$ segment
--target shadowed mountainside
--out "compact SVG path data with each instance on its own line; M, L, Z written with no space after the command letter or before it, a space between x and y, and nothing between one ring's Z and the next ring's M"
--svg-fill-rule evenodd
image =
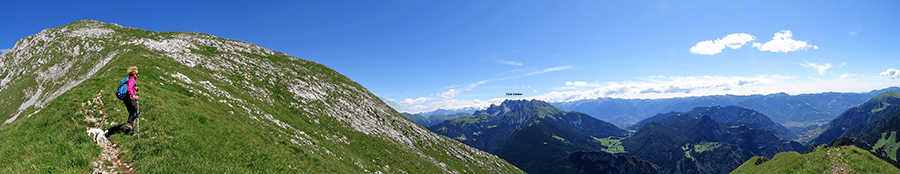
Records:
M618 143L618 139L625 136L627 132L609 123L601 121L582 113L576 112L564 112L544 102L536 100L508 100L499 105L494 105L484 110L476 111L474 116L465 116L446 121L428 128L439 134L447 136L477 148L491 152L506 160L529 173L588 173L592 172L635 173L657 173L656 165L634 158L610 153L622 150L610 144Z
M868 126L884 117L900 113L900 92L894 91L888 91L877 96L857 107L852 108L843 113L837 118L828 123L824 132L822 133L811 142L814 144L820 144L830 142L830 141L842 136L852 138L856 138L863 134Z
M661 173L724 173L732 170L754 155L771 156L779 152L803 150L803 146L798 143L786 140L777 136L770 129L760 128L750 128L751 123L739 124L732 122L725 124L718 120L746 120L748 119L724 119L756 115L751 112L741 112L744 108L736 107L713 107L703 108L699 107L695 110L719 109L732 110L731 112L705 112L717 116L705 115L699 116L687 113L670 113L657 115L655 120L647 122L632 136L622 141L627 154L659 165ZM749 120L758 121L759 119L754 118Z
M831 92L808 94L791 95L784 93L780 93L764 95L724 95L655 99L627 99L605 98L590 99L567 102L550 103L564 111L577 111L586 113L596 118L616 124L625 125L633 124L641 120L652 116L658 113L677 112L687 111L697 107L724 106L732 105L746 107L752 109L770 117L770 119L778 123L791 123L806 124L826 122L836 117L847 109L857 106L878 95L890 90L900 91L900 87L892 87L861 93L845 93Z

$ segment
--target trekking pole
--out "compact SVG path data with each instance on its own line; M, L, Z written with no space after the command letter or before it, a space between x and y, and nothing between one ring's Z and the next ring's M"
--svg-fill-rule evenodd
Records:
M139 123L140 118L136 118L135 127L138 140L139 139L140 139ZM136 109L138 114L140 113L139 109L138 105L139 107L139 102L137 101L135 101Z

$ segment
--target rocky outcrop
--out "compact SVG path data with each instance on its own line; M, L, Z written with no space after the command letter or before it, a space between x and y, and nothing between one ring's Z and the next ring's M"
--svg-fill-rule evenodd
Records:
M364 134L367 140L373 138L402 150L393 153L409 155L411 159L428 161L420 165L426 168L438 168L445 173L484 171L495 173L517 173L521 171L495 156L433 133L408 120L362 86L326 66L267 49L247 42L225 39L202 33L154 32L90 20L82 20L60 27L43 30L36 35L21 39L14 48L0 55L0 97L0 105L19 106L15 109L0 109L0 119L6 120L5 124L28 120L19 115L38 113L49 101L99 74L120 73L126 67L110 66L109 62L132 61L169 62L174 66L141 66L142 71L151 69L158 74L152 77L155 85L183 89L183 96L195 101L204 101L226 109L224 114L244 117L249 128L266 130L271 139L291 143L296 150L359 167L365 172L406 173L402 168L384 165L372 168L376 160L349 155L344 151L362 148L367 145L350 138L349 132Z

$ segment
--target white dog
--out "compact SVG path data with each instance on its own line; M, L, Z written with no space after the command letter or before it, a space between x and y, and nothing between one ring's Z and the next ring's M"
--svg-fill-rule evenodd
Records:
M105 136L106 131L103 130L98 128L89 128L86 132L89 136L93 137L94 141L99 145L106 143L107 139Z

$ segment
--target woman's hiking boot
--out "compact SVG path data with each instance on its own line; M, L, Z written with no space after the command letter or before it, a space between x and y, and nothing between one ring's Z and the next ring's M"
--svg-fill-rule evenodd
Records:
M128 131L132 131L134 130L133 127L132 123L126 123L126 126L125 124L124 129Z

